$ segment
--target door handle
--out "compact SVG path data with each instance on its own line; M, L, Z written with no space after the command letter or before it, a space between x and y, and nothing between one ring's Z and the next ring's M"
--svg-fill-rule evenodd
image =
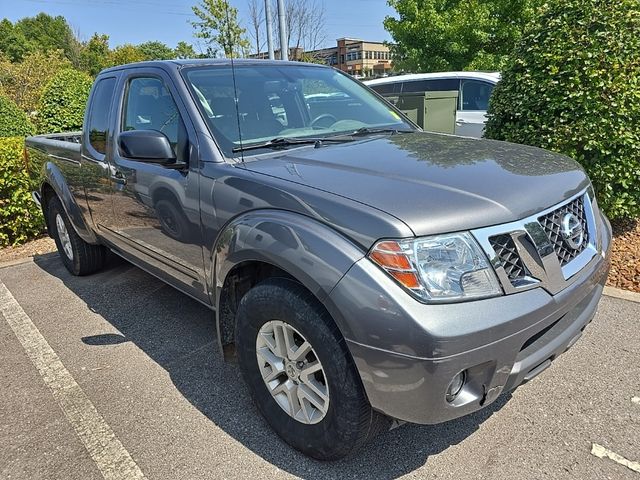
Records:
M127 179L121 172L117 171L112 175L110 176L111 180L115 183L121 185L126 185L127 183Z

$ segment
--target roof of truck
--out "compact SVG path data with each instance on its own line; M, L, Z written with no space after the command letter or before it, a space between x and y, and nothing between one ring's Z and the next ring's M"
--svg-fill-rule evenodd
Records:
M205 59L189 59L161 60L147 61L132 63L111 67L104 70L101 73L131 68L146 67L160 67L164 66L181 67L195 66L218 65L231 65L231 59L225 58L220 59L214 58L209 58ZM326 67L325 65L298 62L294 61L269 60L263 59L234 59L233 63L237 65L257 64L262 65L288 65Z

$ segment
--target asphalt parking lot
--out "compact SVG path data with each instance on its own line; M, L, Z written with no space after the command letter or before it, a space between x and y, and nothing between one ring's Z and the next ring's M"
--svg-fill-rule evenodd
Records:
M354 457L335 463L321 463L305 458L279 440L257 413L240 378L237 365L223 363L216 349L214 324L209 310L126 262L112 257L105 272L86 278L70 277L56 255L46 255L21 264L0 269L0 367L0 479L84 479L115 478L186 479L213 478L360 478L535 479L639 479L640 474L619 462L640 460L640 303L604 297L597 315L579 342L540 376L478 414L437 426L405 425L381 436ZM593 444L604 446L605 459L591 454Z

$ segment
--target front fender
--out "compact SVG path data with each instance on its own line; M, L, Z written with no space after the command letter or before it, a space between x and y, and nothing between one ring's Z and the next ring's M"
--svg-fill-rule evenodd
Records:
M42 175L41 196L44 203L42 204L45 215L47 206L45 199L45 185L49 185L54 191L60 200L67 215L75 230L82 239L88 243L95 244L99 243L92 229L88 226L83 212L69 188L60 169L53 162L44 162L42 169Z
M352 265L364 256L364 252L342 235L329 227L309 217L292 212L277 210L259 210L247 213L236 218L226 225L219 235L213 253L215 304L217 310L226 277L235 266L245 262L256 261L272 264L291 275L301 283L322 302Z

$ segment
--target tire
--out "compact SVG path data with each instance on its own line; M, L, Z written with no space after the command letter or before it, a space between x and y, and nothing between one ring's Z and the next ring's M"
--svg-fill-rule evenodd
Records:
M155 203L154 207L163 233L175 240L182 242L188 242L190 238L190 233L191 227L189 222L180 208L176 206L174 202L164 199L162 199Z
M241 300L237 314L236 331L236 346L240 368L258 409L278 435L290 445L305 454L320 460L337 460L354 452L379 432L389 428L391 420L371 409L359 376L344 340L332 319L322 305L301 285L291 280L278 278L267 280L251 289ZM269 363L257 355L257 350L264 351L264 335L270 343L275 337L275 330L281 327L285 328L292 327L298 348L305 341L312 345L304 363L310 360L302 369L315 364L314 358L320 362L322 371L307 379L328 394L324 413L309 402L303 402L314 415L304 415L301 407L296 420L280 403L286 396L281 393L277 402L263 378L263 372L274 372ZM276 380L271 380L271 385L279 384L276 389L293 382L296 387L310 389L300 376L297 384L287 371L289 364ZM268 333L273 326L274 336ZM258 348L257 341L262 342Z
M87 275L95 272L99 270L103 267L106 256L106 248L100 245L93 245L86 242L77 234L61 204L60 200L54 196L49 202L47 213L47 221L51 234L55 241L60 256L65 266L70 273L77 276Z

